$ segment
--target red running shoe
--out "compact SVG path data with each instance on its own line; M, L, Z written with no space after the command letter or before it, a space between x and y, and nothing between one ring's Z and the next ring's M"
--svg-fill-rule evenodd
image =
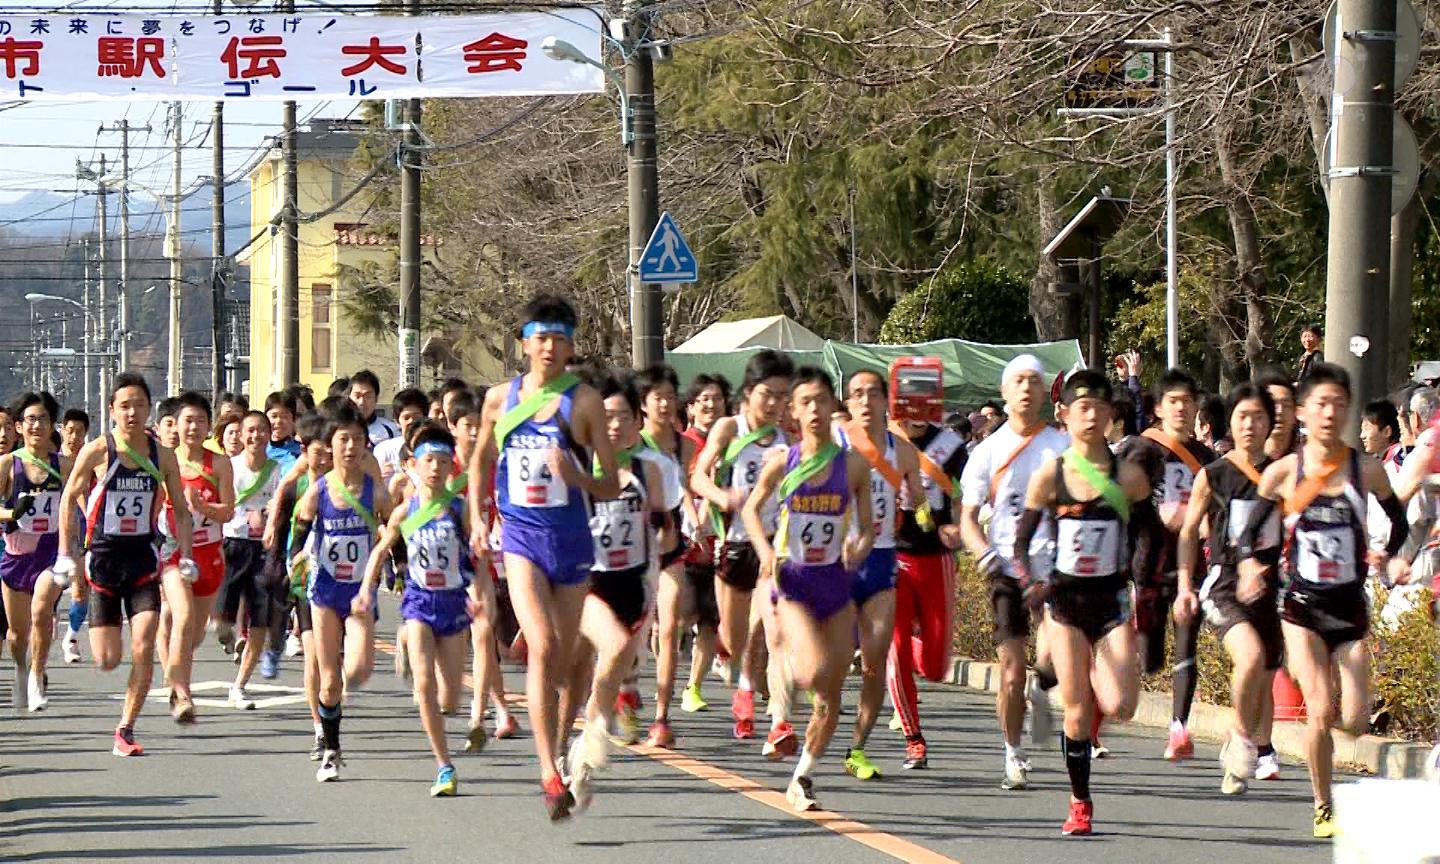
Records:
M750 690L737 690L732 698L732 715L735 720L733 732L735 739L747 739L754 736L754 692Z
M544 801L549 817L552 822L562 821L568 819L575 804L575 800L571 793L558 775L553 775L542 784Z
M144 751L142 746L136 742L132 727L122 726L117 728L114 734L112 753L117 756L127 757L144 755Z
M650 726L646 744L652 747L669 749L675 745L675 737L668 721L662 720L657 720Z
M1167 745L1164 756L1167 761L1180 761L1193 758L1194 754L1194 747L1187 729L1184 725L1171 725Z
M906 738L906 757L902 764L903 768L909 770L928 768L928 756L926 743L923 736L918 735L913 738Z
M799 742L791 724L787 722L781 722L772 728L762 749L762 754L772 761L778 761L794 755L799 750Z
M1090 835L1092 831L1093 803L1089 801L1071 801L1069 815L1062 827L1062 834L1068 836L1081 836Z

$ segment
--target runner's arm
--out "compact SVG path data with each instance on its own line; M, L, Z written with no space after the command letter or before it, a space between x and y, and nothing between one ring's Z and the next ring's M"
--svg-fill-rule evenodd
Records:
M470 545L477 558L483 558L488 552L488 541L485 535L489 520L489 513L495 502L491 501L492 478L498 455L495 428L505 397L501 384L487 390L482 408L481 425L467 471L467 508L470 520Z
M1178 539L1177 550L1177 568L1180 593L1187 593L1193 591L1193 574L1197 563L1200 559L1200 528L1207 514L1211 495L1207 470L1203 469L1196 476L1188 506ZM1224 542L1224 538L1217 538L1216 542Z
M219 501L215 503L204 501L197 497L193 497L193 503L197 505L194 509L209 519L218 523L226 523L234 516L236 499L233 482L233 469L229 459L218 459L213 461L214 473Z
M400 525L406 517L406 508L398 507L390 514L388 522L381 530L379 541L371 553L367 561L361 592L367 594L371 593L378 589L383 563L396 547L401 537Z
M713 475L724 453L737 431L736 422L731 418L721 418L714 424L704 446L696 460L690 479L691 488L694 493L718 507L724 512L731 512L731 500L727 491L720 488L716 483Z
M765 503L776 490L784 474L786 461L784 452L779 451L768 454L754 487L740 511L748 537L762 564L773 559L775 552L769 541L760 512Z
M12 454L0 455L0 500L7 501L10 497L13 461L17 458ZM0 522L12 522L17 520L13 509L7 506L0 506Z
M295 522L294 532L289 539L289 550L293 552L290 558L292 564L306 554L306 545L318 512L318 500L319 484L312 483L300 500L296 503L294 516Z
M605 500L614 499L620 495L619 468L614 446L605 431L605 408L598 391L587 385L582 385L575 390L573 416L576 420L576 431L580 443L590 448L600 469L599 477L586 470L577 471L579 484L593 498Z
M1296 456L1290 455L1270 465L1262 475L1258 488L1258 497L1249 519L1239 535L1236 546L1237 557L1242 560L1254 558L1257 551L1256 546L1266 521L1272 517L1288 483L1296 461Z
M962 538L966 549L976 560L982 571L990 574L998 565L995 551L991 547L979 520L980 509L989 497L990 477L987 458L973 458L967 462L961 477L961 509L959 522Z
M684 493L681 503L682 512L686 519L694 526L701 526L703 517L695 503L688 466L694 464L696 453L694 442L690 439L682 435L679 439L679 447L681 482Z
M177 460L173 451L163 446L158 448L158 467L164 479L164 488L170 502L187 502ZM193 524L189 508L183 505L172 507L176 529L176 538L181 559L192 558Z
M856 568L866 559L873 548L876 537L869 483L870 467L868 463L857 451L846 451L849 486L852 503L856 514L859 533L859 543L851 552Z
M1039 467L1032 476L1027 489L1025 508L1018 521L1014 551L1015 574L1023 587L1028 585L1032 578L1030 563L1030 545L1046 510L1053 510L1055 497L1057 462L1047 462Z
M61 514L74 514L87 494L96 470L105 452L105 440L100 438L85 445L80 452L65 485L61 500ZM59 553L65 555L71 555L78 551L76 532L77 524L73 518L61 518L59 522Z
M1391 487L1388 476L1381 462L1371 459L1365 459L1360 462L1364 483L1378 501L1385 514L1390 521L1391 529L1384 550L1386 557L1395 557L1401 550L1405 543L1408 533L1408 517L1405 507L1397 497Z

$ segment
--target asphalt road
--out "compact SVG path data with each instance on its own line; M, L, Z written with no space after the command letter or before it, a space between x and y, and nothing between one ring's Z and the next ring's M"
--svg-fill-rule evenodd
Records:
M123 760L108 753L125 678L84 666L53 666L50 708L42 714L0 717L0 861L200 860L267 861L608 861L645 862L812 861L833 864L890 860L1020 864L1027 862L1320 862L1330 860L1329 844L1310 839L1310 795L1302 766L1287 766L1283 777L1235 800L1219 796L1215 748L1202 745L1196 761L1178 766L1163 762L1158 730L1114 729L1105 737L1116 758L1095 764L1096 836L1062 838L1068 788L1057 747L1032 748L1035 786L1028 792L1000 791L1001 745L989 697L952 688L926 687L921 708L932 750L929 771L902 772L903 740L880 725L868 750L887 774L865 785L843 774L838 747L815 776L817 797L828 810L809 819L789 812L782 793L794 763L771 764L760 756L760 743L730 740L722 686L708 681L709 713L676 715L677 750L670 754L621 753L603 775L591 811L560 827L547 822L539 795L535 759L529 737L493 743L480 754L458 754L459 798L434 800L426 795L434 767L405 686L389 674L389 658L381 653L376 676L347 710L344 730L347 767L340 783L319 785L307 756L312 732L299 689L299 661L287 660L271 691L253 691L263 705L250 713L200 703L201 722L188 730L175 727L155 697L136 731L147 755ZM222 699L234 667L209 643L196 669L197 695ZM463 744L464 718L450 719L456 750ZM0 673L0 693L8 699L11 670ZM519 672L506 674L511 691L523 689ZM846 714L840 730L846 740L853 715Z

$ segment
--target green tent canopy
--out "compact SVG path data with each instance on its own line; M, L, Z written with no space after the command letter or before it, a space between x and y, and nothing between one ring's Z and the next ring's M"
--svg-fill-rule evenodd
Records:
M996 345L953 339L946 339L912 345L881 345L826 341L821 351L785 351L797 365L817 365L825 369L839 387L853 373L862 369L871 369L886 374L893 359L908 356L938 356L943 362L947 409L973 408L990 399L998 399L1002 369L1015 356L1030 352L1040 360L1049 378L1082 362L1080 348L1077 340L1015 345ZM676 371L684 388L699 373L724 375L735 390L740 386L746 362L762 348L747 348L734 351L710 353L669 353L666 360Z

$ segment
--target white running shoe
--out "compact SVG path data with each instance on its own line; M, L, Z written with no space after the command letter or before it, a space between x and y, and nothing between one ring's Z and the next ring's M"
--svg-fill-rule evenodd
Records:
M232 685L229 690L228 700L233 707L240 710L255 710L257 706L256 702L248 696L243 687Z
M316 772L316 780L321 783L338 781L340 774L339 768L344 764L339 751L326 749L323 753L320 766Z
M587 736L583 733L572 741L564 766L569 769L568 789L575 803L573 811L579 813L587 809L593 798L594 791L592 766L587 761L585 737Z
M1264 756L1259 756L1254 776L1258 780L1266 781L1278 779L1280 775L1280 765L1277 754L1272 753Z
M1111 750L1100 741L1094 741L1092 744L1092 751L1091 755L1093 760L1103 760L1111 757Z
M292 633L287 636L284 652L287 657L293 658L301 654L303 650L303 645L301 640L296 634Z
M1026 694L1030 709L1032 742L1038 747L1048 746L1054 733L1054 720L1048 692L1040 687L1038 677L1032 673L1029 678Z
M1018 757L1006 755L1005 764L1005 775L1000 787L1005 790L1023 790L1028 788L1028 782L1029 766L1028 762Z
M1242 780L1247 780L1255 776L1258 765L1258 749L1252 741L1237 733L1232 731L1222 747L1220 757L1226 772Z
M797 812L806 812L819 809L818 802L814 799L813 782L810 777L802 777L793 778L787 789L786 794L787 800Z
M28 710L32 713L42 711L48 706L48 698L46 694L43 680L32 671L29 676L28 683Z
M81 662L82 659L79 647L79 640L74 635L67 635L63 643L63 653L64 661L68 664L75 664Z

